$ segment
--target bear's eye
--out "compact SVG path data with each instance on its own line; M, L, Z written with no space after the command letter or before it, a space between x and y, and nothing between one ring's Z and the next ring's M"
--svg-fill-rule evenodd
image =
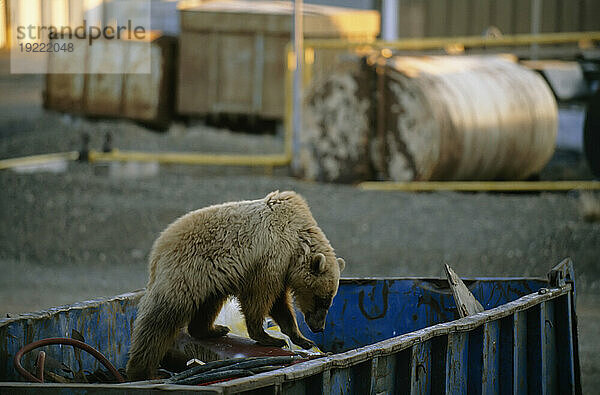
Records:
M327 309L330 307L332 300L332 298L327 298L315 297L314 302L315 308L318 309Z

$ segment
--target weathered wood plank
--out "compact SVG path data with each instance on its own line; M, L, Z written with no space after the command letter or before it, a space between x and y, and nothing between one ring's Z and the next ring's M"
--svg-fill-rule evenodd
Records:
M556 341L556 326L554 310L554 301L547 301L540 304L540 318L541 358L542 380L542 393L547 394L558 394L557 358Z
M528 380L527 373L528 369L527 352L528 327L527 324L527 311L519 311L514 313L513 330L513 354L514 358L513 365L513 394L527 394L528 386Z
M446 264L445 269L447 278L453 293L458 312L461 318L484 311L483 307L476 299L456 273Z
M483 356L482 379L482 394L495 394L499 393L499 371L500 373L499 362L500 334L500 327L498 321L492 321L485 324L483 330Z
M458 333L453 333L448 335L448 339L446 363L446 386L445 390L446 394L467 394L467 385L469 341L469 336L467 332L460 332Z
M411 376L410 391L411 395L431 394L431 342L421 342L412 347L411 370Z

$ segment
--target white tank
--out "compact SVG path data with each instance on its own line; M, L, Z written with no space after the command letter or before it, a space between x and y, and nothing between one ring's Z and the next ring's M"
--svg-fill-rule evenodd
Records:
M301 156L305 178L333 181L349 182L375 178L399 181L426 180L513 180L524 179L540 171L550 159L554 151L557 129L557 106L553 95L542 76L500 56L399 56L388 59L380 58L363 65L343 65L340 70L319 81L309 90L306 100Z

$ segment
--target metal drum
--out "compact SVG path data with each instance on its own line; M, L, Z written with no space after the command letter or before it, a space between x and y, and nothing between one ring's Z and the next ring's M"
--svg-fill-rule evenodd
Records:
M553 94L541 76L501 56L399 56L388 59L382 58L371 60L363 67L350 68L346 65L344 71L335 73L312 88L306 101L303 146L303 162L313 165L304 175L309 178L331 181L356 181L372 178L400 181L455 180L514 180L525 179L541 170L549 160L554 152L557 129L557 107ZM334 81L354 81L354 90L328 89ZM338 105L323 106L331 102L334 96ZM349 97L340 97L346 91ZM364 172L370 166L372 173Z

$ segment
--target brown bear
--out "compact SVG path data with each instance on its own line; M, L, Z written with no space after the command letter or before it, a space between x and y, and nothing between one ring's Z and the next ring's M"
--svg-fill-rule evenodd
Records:
M145 293L140 301L133 332L127 371L129 380L140 380L154 377L155 370L173 341L179 329L187 325L188 333L196 338L220 337L228 333L228 327L214 325L214 321L227 298L232 295L238 297L250 337L262 345L283 346L286 341L269 336L262 327L265 316L271 316L294 343L308 349L314 344L300 333L291 304L292 294L311 331L318 332L324 329L326 315L338 288L340 273L345 267L344 260L335 256L333 248L313 217L305 200L293 191L275 191L258 200L225 203L193 211L179 218L165 229L154 243L149 260L149 279Z

